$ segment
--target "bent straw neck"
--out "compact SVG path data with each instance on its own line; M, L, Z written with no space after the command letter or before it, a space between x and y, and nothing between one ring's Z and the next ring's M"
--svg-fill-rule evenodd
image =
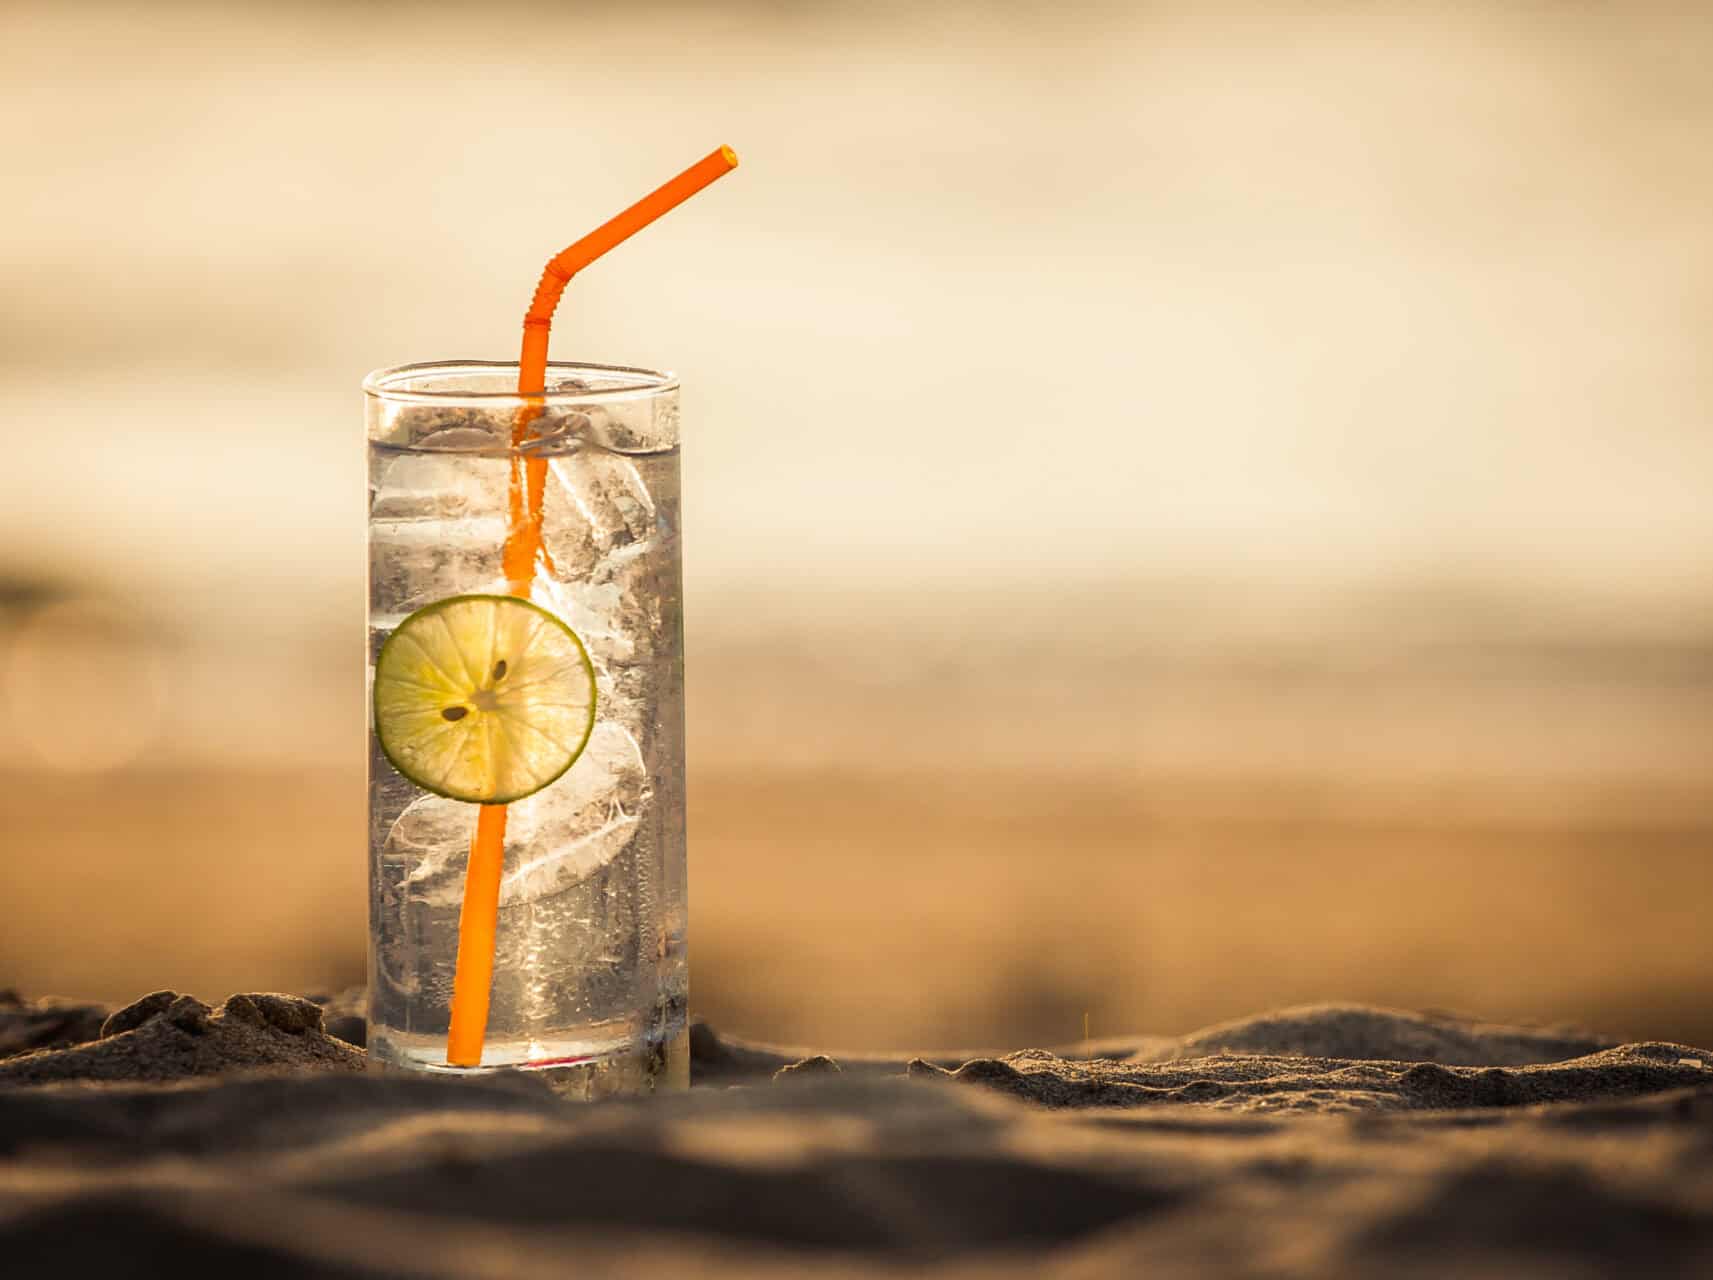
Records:
M529 396L541 395L545 389L545 371L549 347L552 320L558 304L574 272L561 268L557 257L548 263L541 277L523 322L523 333L519 367L518 394Z
M552 319L567 284L578 271L737 166L737 156L729 147L721 146L549 260L544 269L525 317L518 390L521 395L540 395L544 391L546 358Z

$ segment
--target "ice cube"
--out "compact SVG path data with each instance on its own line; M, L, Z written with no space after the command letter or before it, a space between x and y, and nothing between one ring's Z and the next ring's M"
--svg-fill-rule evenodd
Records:
M371 485L370 516L374 519L445 519L475 514L503 513L507 506L512 464L500 458L464 453L394 453L378 450L371 452Z
M500 897L501 908L544 899L574 886L619 856L635 834L641 807L650 795L649 779L637 742L621 725L605 722L597 724L583 754L561 779L534 795L509 806ZM430 795L413 802L393 825L382 854L409 868L401 888L408 899L430 906L456 906L462 901L466 864L479 810L475 805Z
M371 610L379 617L401 614L448 595L505 588L500 554L504 541L510 466L502 460L461 455L412 453L399 455L372 455L373 488L370 501Z
M543 542L560 579L595 584L610 582L631 561L647 553L658 534L655 505L635 465L627 458L598 448L584 447L552 460L543 500Z
M530 422L527 438L520 443L518 451L526 455L533 454L553 455L566 453L579 447L590 426L590 419L587 414L576 410L550 408L543 411Z
M370 608L373 621L391 623L426 604L458 594L505 591L502 551L507 529L504 518L497 514L483 517L463 517L440 520L420 519L376 520L370 522Z
M386 406L387 420L376 438L380 443L404 449L502 453L509 447L514 419L512 410L494 410L431 404Z
M590 419L587 436L594 443L618 453L648 453L673 448L679 443L679 417L676 395L628 400L617 399L587 408Z
M595 661L603 666L611 664L627 665L634 661L637 640L622 624L630 604L619 584L596 584L573 581L539 581L544 602L576 632Z

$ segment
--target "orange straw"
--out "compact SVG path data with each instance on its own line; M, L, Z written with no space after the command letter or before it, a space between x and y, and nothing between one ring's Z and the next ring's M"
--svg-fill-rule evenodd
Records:
M514 427L513 448L523 443L528 427L540 411L552 318L563 291L575 273L737 166L737 155L728 147L720 147L551 259L546 266L525 317L518 383L519 396L536 398L519 411ZM469 858L462 909L447 1050L449 1064L476 1067L481 1061L489 1010L507 809L500 805L481 807ZM509 497L509 524L501 561L511 594L528 597L538 558L544 555L541 532L547 460L531 455L522 468L514 455Z

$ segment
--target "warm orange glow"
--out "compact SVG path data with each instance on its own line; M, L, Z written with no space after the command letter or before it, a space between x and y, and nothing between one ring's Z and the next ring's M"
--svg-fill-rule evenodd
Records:
M160 648L119 610L95 601L67 601L45 605L28 614L9 636L0 631L0 714L22 755L54 770L82 774L103 772L126 766L143 757L163 732L169 691L166 658Z
M471 848L461 915L447 1053L451 1065L474 1066L481 1062L490 997L507 808L503 806L483 806ZM540 395L545 389L545 372L552 318L566 285L575 273L737 166L736 153L723 145L548 261L525 316L518 385L520 396ZM525 462L513 461L509 500L508 531L502 554L503 569L512 593L527 598L538 558L543 554L541 532L547 465L546 458L532 457ZM539 408L531 405L519 411L512 439L520 445Z

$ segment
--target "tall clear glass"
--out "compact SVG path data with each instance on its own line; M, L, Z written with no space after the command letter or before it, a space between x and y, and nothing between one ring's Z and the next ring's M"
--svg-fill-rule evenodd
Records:
M525 441L512 442L520 407L515 363L445 362L378 370L365 380L369 498L368 670L393 630L415 610L455 595L507 593L502 561L515 492L532 458L546 460L540 547L529 588L531 600L570 626L588 651L595 678L595 723L583 753L558 781L509 807L486 1039L479 1068L448 1066L446 1048L466 866L480 806L432 795L395 770L369 733L370 1055L379 1065L458 1073L512 1069L536 1070L572 1097L632 1093L688 1084L685 824L678 385L672 376L640 369L552 363Z

